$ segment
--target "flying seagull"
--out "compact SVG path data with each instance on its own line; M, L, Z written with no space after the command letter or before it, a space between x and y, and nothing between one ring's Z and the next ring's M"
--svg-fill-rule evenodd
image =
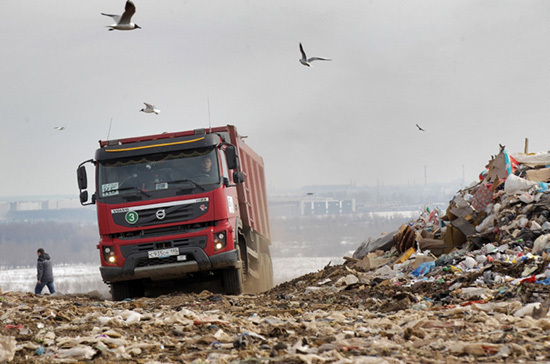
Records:
M57 130L60 131L65 130L65 127L63 126L57 126L53 128Z
M310 62L318 60L331 61L331 59L319 57L315 57L307 58L307 57L303 49L303 47L301 43L300 42L299 46L302 57L299 61L302 65L310 67L311 66Z
M148 103L144 102L145 106L145 108L143 108L139 111L141 112L148 113L154 113L158 115L160 112L160 110L156 109L155 106Z
M135 6L132 1L128 0L125 5L125 10L122 16L110 14L102 13L100 14L107 16L112 17L116 23L108 26L110 31L117 29L118 30L132 30L138 28L142 28L136 24L131 22L131 17L135 14L136 10Z
M426 131L422 128L421 128L417 123L416 126L420 131Z

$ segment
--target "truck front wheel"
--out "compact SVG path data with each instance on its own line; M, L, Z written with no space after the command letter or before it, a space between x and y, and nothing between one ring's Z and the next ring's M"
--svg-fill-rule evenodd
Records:
M244 292L243 273L244 259L243 261L242 251L237 242L236 245L236 251L239 262L240 267L236 267L224 269L221 272L221 281L223 288L224 294L234 295L238 295Z
M242 268L230 268L222 270L222 281L225 294L234 295L238 295L243 293L243 285L242 272Z
M120 301L127 298L140 297L144 296L144 289L143 285L141 281L137 280L138 281L129 281L115 282L111 283L111 295L113 301Z
M125 281L121 281L123 282L114 282L110 283L112 300L115 301L120 301L126 298L130 298L130 287L129 282Z

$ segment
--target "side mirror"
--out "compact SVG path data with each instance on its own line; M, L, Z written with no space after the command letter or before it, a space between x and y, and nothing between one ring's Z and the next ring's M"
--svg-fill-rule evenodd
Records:
M238 161L238 157L235 146L233 145L227 145L225 149L227 164L228 169L238 169L239 165Z
M77 170L77 178L78 186L80 190L84 190L87 189L87 175L85 167L86 166L80 165ZM81 201L82 199L82 194L81 196ZM86 196L86 201L87 199L87 194Z
M246 175L242 172L237 172L237 171L233 173L233 181L235 184L239 184L244 182L245 181L245 177Z
M77 169L77 181L79 189L79 195L80 203L83 205L95 204L95 193L90 197L92 197L91 202L88 202L89 194L87 190L88 184L87 178L87 174L85 166L86 163L94 163L94 160L89 160L80 164Z
M85 190L80 193L80 200L81 204L85 204L88 200L88 191Z

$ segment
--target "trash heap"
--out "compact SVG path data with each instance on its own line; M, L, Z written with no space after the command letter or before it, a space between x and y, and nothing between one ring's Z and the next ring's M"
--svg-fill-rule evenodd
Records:
M349 259L367 270L384 267L397 275L410 273L414 277L425 277L433 270L443 273L461 274L483 269L487 284L508 282L515 284L526 282L550 285L550 255L550 196L548 185L550 178L550 153L509 155L501 145L500 152L490 160L485 171L480 174L480 181L458 192L451 201L445 212L427 207L417 220L401 226L398 230L362 244ZM523 268L519 277L507 277L492 271L494 267L501 264Z
M491 159L479 182L457 193L445 211L425 208L420 217L395 231L364 243L341 265L328 265L323 269L281 284L267 292L252 295L224 296L205 291L198 294L174 294L113 302L91 294L42 296L18 292L0 292L0 363L61 363L88 362L227 364L277 363L306 364L329 363L444 363L547 362L550 357L550 317L549 221L546 165L550 164L550 156L544 153L532 155L509 155L502 146L500 153Z

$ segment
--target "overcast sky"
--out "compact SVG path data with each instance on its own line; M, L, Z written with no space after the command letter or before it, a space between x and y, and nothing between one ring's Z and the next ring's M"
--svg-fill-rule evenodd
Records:
M122 13L126 1L38 1L2 0L3 19L0 23L0 119L3 128L0 138L1 162L0 196L78 193L75 169L80 162L93 157L99 140L107 138L111 119L110 139L209 126L208 94L212 126L234 124L263 159L270 191L313 184L344 184L353 181L358 185L423 183L426 166L428 183L461 180L464 167L466 182L474 181L492 155L497 154L502 143L510 153L523 151L525 137L529 138L529 151L548 151L548 122L550 114L550 1L440 1L392 1L388 0L324 1L135 0L137 11L132 20L143 28L127 32L106 30L113 20L99 13ZM332 62L314 62L310 69L299 64L299 41L309 55L332 58ZM161 115L139 113L145 100L161 109ZM67 130L57 131L54 126L65 126ZM416 123L427 131L418 131Z

